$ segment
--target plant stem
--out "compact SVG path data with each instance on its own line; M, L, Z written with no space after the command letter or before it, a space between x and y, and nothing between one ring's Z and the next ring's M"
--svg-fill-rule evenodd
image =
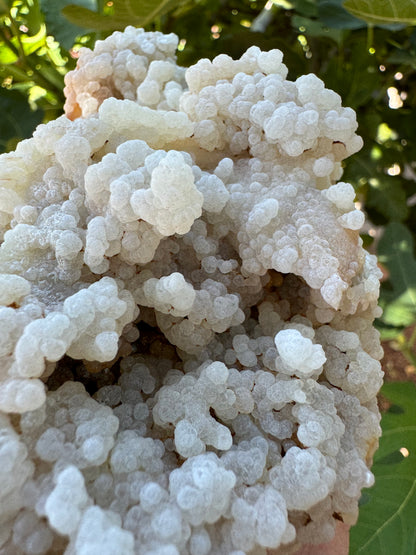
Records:
M269 25L273 19L274 15L274 4L268 0L261 11L252 22L250 30L253 32L257 32L264 33Z
M19 58L21 68L25 73L26 80L32 80L38 85L48 90L53 89L58 93L61 93L62 88L61 83L51 77L51 75L42 75L33 65L28 57L24 53L21 53L21 48L23 51L23 45L17 36L19 47L16 47L7 36L3 29L0 27L0 35L4 42ZM13 76L13 65L6 68ZM12 31L15 32L15 27L11 27ZM21 76L18 80L22 81ZM30 71L32 75L28 75ZM13 77L17 77L16 73Z
M17 48L19 55L19 57L22 63L25 63L27 60L24 50L24 48L23 44L21 40L20 30L13 16L12 15L11 10L10 8L8 15L9 20L10 18L10 26L13 32L13 33L17 40L18 44L18 48Z
M374 41L374 28L372 24L368 24L367 29L367 49L369 52L372 47L373 49Z

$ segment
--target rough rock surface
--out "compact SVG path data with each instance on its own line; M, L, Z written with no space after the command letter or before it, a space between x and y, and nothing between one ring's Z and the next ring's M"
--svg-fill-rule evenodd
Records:
M374 258L363 250L358 231L365 217L355 208L353 186L341 181L341 161L361 147L354 111L341 106L341 99L312 74L288 82L281 52L250 48L238 61L222 55L185 69L175 65L176 37L129 28L97 43L94 51L82 49L77 69L66 76L66 115L36 129L34 136L0 158L0 470L0 554L137 555L261 555L272 549L287 553L303 544L330 541L337 521L355 523L361 488L372 485L371 461L380 432L376 395L382 380L379 337L372 324L377 308L379 272Z

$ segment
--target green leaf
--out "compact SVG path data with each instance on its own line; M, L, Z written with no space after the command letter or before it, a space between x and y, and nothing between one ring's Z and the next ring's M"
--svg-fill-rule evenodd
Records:
M28 103L25 97L19 93L0 88L0 108L2 115L0 119L0 152L7 150L7 146L12 142L15 144L18 140L25 138L30 137L37 125L42 122L43 112L40 110L34 112L30 110Z
M23 70L19 68L16 64L11 64L0 68L0 78L6 77L4 78L13 77L13 83L18 82L27 82L29 79L27 73Z
M77 26L100 31L105 31L122 30L126 26L126 22L120 19L115 16L103 15L83 7L72 4L66 6L62 9L62 13L67 20L72 24ZM136 25L136 21L131 20L131 25Z
M372 470L375 476L375 487L365 491L367 502L361 505L358 523L351 530L350 555L414 555L416 547L416 528L414 524L416 509L416 388L413 383L395 383L386 383L380 392L393 404L383 416L381 424L383 432L379 449L376 453Z
M12 7L13 1L14 0L0 0L0 15L8 13L9 9Z
M374 25L378 24L401 23L412 25L416 24L416 0L346 0L343 5L352 15Z
M416 295L416 287L411 287L402 294L384 306L382 319L386 323L399 327L412 325L415 321L416 313L415 305Z
M57 68L52 65L47 63L47 61L40 59L38 63L38 73L46 82L50 84L47 88L55 87L56 92L63 95L62 91L64 86L64 76L59 72ZM37 74L34 77L35 82L37 79Z
M366 25L363 21L355 17L351 14L342 6L343 0L320 0L318 3L318 11L319 19L326 25L331 28L338 29L357 29L365 27Z
M36 34L32 35L21 34L20 39L25 55L28 56L38 50L46 44L46 28L44 24L41 24ZM18 44L16 36L11 40L15 46Z
M411 65L412 69L416 69L416 55L414 51L401 50L397 50L391 54L385 61L392 64L402 64Z
M42 24L44 24L44 18L42 13L40 4L39 0L23 0L21 4L19 15L22 20L29 29L31 34L37 34Z
M132 0L124 0L120 3L120 7L115 9L121 14L121 8L125 9L127 8L126 12L133 13L138 17L142 18L143 22L143 26L153 21L155 18L160 17L172 9L173 9L184 3L177 0L160 0L155 2L155 0L140 0L139 2ZM115 6L119 2L115 1Z
M367 109L364 114L368 113L368 107L369 101L373 99L375 90L380 86L380 80L378 74L378 68L375 64L375 59L368 53L367 38L361 34L355 36L353 41L349 45L349 60L341 62L338 56L334 56L330 57L327 63L325 74L323 78L328 87L333 89L341 95L344 106L349 106L356 110L365 105ZM341 38L344 33L339 30L332 30L333 33L337 32ZM342 43L339 48L342 49Z
M378 250L379 261L389 270L389 284L383 284L381 291L381 303L384 309L382 320L385 324L396 326L408 326L416 321L416 260L414 254L414 242L412 234L406 226L397 222L393 222L386 226L384 233L379 243Z
M58 42L66 49L69 50L73 45L76 37L81 35L84 33L85 25L74 25L68 22L61 12L63 8L69 4L74 4L75 3L68 0L41 0L40 2L49 34L53 35ZM76 0L75 4L92 10L95 6L95 0Z
M342 37L342 30L327 27L326 25L318 20L310 19L305 17L297 16L293 16L292 20L292 24L295 28L299 29L304 28L304 32L306 36L311 37L323 38L323 37L332 39L336 42L340 41Z
M401 184L401 180L397 178L380 175L376 178L370 178L369 183L369 188L366 202L367 206L376 210L389 221L401 221L407 218L409 211L406 200L406 194Z
M134 0L114 0L113 9L113 14L100 14L89 9L71 4L66 6L62 11L63 15L72 23L86 28L103 31L122 30L125 26L130 25L139 26L143 27L152 22L158 17L177 7L184 2L177 0L160 0L155 2L151 0L146 0L138 2Z
M293 0L292 3L297 13L301 14L302 16L309 17L315 17L317 14L317 8L315 0Z
M3 42L0 42L0 65L5 65L13 63L17 61L18 60L18 56L14 50L8 46Z

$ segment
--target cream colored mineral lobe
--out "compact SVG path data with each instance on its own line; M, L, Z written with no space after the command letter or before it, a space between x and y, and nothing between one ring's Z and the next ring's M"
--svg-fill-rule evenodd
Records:
M0 476L0 552L22 554L255 555L292 552L304 544L330 542L336 525L335 514L351 525L356 521L361 488L372 486L371 461L380 432L376 395L382 382L380 340L374 328L380 279L375 258L364 251L358 232L365 216L355 208L353 186L341 181L341 161L361 148L354 111L341 105L341 98L312 74L289 82L281 51L251 48L237 61L224 54L185 69L175 63L177 37L130 28L97 42L95 50L81 49L77 69L66 75L66 115L37 128L32 138L21 142L15 152L0 156Z

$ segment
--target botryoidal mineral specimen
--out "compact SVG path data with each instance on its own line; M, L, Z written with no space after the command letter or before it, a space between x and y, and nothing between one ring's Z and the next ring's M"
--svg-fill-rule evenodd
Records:
M237 61L224 54L186 69L175 65L176 36L129 28L97 43L94 51L82 48L76 69L66 77L66 116L38 127L31 139L22 141L14 152L0 156L0 477L0 554L135 555L261 555L272 549L285 554L306 543L329 541L337 521L355 523L360 489L372 485L371 462L380 432L376 394L382 382L380 342L372 323L378 312L379 271L374 257L364 252L358 232L365 216L355 208L353 186L340 181L342 160L362 147L354 113L312 73L289 82L281 51L251 48Z

